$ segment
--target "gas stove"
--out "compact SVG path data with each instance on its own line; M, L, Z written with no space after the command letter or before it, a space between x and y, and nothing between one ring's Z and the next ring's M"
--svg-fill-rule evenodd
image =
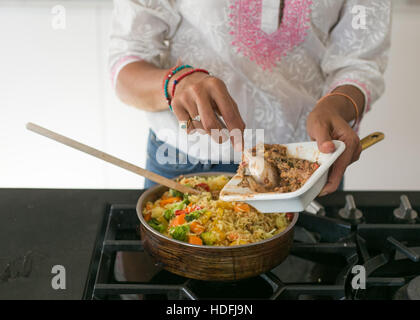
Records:
M372 299L389 299L420 300L420 219L418 214L420 207L420 192L338 192L311 204L299 217L295 230L294 243L289 257L280 265L268 272L253 278L231 282L208 282L180 277L165 270L145 252L139 234L139 223L134 204L115 204L110 206L104 216L102 228L99 230L84 293L85 299L254 299L300 299L304 300L325 299L353 300ZM122 264L131 270L129 275L121 276Z

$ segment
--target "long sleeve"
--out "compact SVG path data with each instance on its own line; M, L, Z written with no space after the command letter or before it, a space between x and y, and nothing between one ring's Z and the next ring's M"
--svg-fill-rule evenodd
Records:
M111 80L114 86L121 69L128 64L137 61L144 60L160 66L160 60L161 56L168 52L167 40L171 38L175 32L180 21L180 17L174 8L173 0L115 0L112 21L109 49L109 65Z
M391 15L391 4L389 0L349 0L344 2L341 15L337 23L330 33L326 53L320 65L326 79L324 90L324 94L329 92L341 85L348 84L358 87L363 93L365 97L365 101L364 112L369 111L372 103L380 97L384 90L384 79L383 74L387 64L390 41ZM357 15L365 10L365 28L358 28L364 19L359 20Z

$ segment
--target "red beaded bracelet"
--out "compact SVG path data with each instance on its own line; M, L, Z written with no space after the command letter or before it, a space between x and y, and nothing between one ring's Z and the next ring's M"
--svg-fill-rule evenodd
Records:
M210 73L207 70L203 69L194 69L192 70L187 72L181 75L181 76L174 80L172 90L172 94L171 92L172 99L174 96L176 87L179 82L183 79L189 75L190 75L196 72L200 72L208 74Z
M163 78L163 83L162 83L164 94L170 109L172 112L171 101L171 97L169 96L168 87L170 79L173 76L178 72L185 68L192 68L192 66L188 65L176 65L167 72L164 79Z

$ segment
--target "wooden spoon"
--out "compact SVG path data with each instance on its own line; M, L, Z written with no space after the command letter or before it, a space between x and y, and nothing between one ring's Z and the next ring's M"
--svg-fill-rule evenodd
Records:
M111 155L91 147L69 138L32 123L27 123L25 127L29 130L78 150L110 163L127 170L160 184L184 193L195 194L199 194L199 191L187 186L181 184L175 181L159 175L153 172L149 171L137 166L115 157Z

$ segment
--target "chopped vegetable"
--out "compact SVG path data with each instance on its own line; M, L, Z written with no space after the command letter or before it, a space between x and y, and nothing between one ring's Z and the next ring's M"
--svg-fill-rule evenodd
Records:
M196 210L200 210L202 209L201 207L197 205L193 205L191 202L186 208L186 210L185 208L186 213L190 213L196 211Z
M179 197L169 197L169 198L162 200L161 200L160 204L161 206L165 206L165 205L180 201L183 199Z
M182 192L181 194L181 192L174 189L169 189L169 195L172 197L182 197L184 196Z
M178 203L174 203L168 207L172 210L173 214L175 211L184 209L184 203L182 202L176 202Z
M237 203L234 207L234 211L239 213L244 212L250 212L250 208L248 204L244 203Z
M205 227L201 225L201 224L196 221L193 221L190 225L190 230L194 233L198 235L204 232L205 228Z
M186 214L188 212L185 210L177 210L173 213L176 215Z
M151 213L149 212L145 214L144 217L144 218L146 222L150 220L151 218Z
M150 226L159 232L165 232L163 231L167 228L156 219L152 218L148 223Z
M198 210L196 211L195 211L186 215L185 219L189 222L199 218L201 214L202 214L204 210Z
M184 194L183 197L183 202L187 205L190 203L188 194Z
M229 210L233 208L232 204L230 202L226 202L221 200L218 200L216 204L217 207L220 208L225 209L229 209Z
M287 221L291 221L293 219L293 215L295 215L291 212L287 212L289 213L286 213L286 218L289 220Z
M213 214L211 213L213 212L207 211L206 211L204 215L200 217L200 220L202 224L206 224L210 219Z
M239 235L237 232L230 232L225 236L227 237L229 241L233 241L238 239Z
M183 214L179 215L172 219L170 223L170 226L179 226L185 224L186 222L185 218L186 214Z
M170 221L174 216L174 214L171 209L166 209L168 210L165 210L164 214L164 218L168 221Z
M203 244L202 239L197 236L191 235L189 236L188 237L188 242L191 244L197 245L201 245Z
M161 207L156 207L151 210L151 217L153 218L157 218L163 215L165 210Z
M187 234L189 231L189 226L187 225L184 225L180 226L170 227L169 233L174 239L182 241L187 241L188 237Z
M212 232L203 232L201 235L201 239L203 240L204 244L209 245L213 245L217 240L217 239L216 235Z
M200 183L195 186L197 187L199 187L197 188L202 189L208 192L210 191L210 188L208 184L206 183Z

